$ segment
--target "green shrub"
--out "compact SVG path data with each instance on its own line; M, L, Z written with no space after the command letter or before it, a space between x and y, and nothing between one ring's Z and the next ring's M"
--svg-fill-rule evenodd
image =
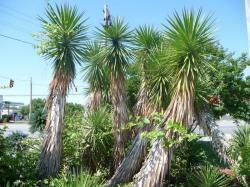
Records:
M34 133L35 132L42 132L44 129L46 124L47 112L44 108L45 102L44 100L37 100L35 101L37 102L33 103L34 107L35 107L33 111L34 111L31 117L30 123L31 127L30 128L30 132ZM65 108L65 115L67 116L71 116L75 114L76 113L83 113L83 106L79 104L70 103L66 103Z
M63 174L60 176L51 180L49 183L49 187L99 187L103 186L102 183L102 181L100 177L92 175L87 172L83 171L78 172L73 172L73 174L71 173Z
M170 175L171 173L170 182L171 184L178 185L187 183L188 177L187 179L187 174L191 173L193 169L193 168L197 167L201 165L208 165L206 164L212 165L216 167L226 167L226 164L221 161L220 160L218 156L212 147L211 143L210 142L206 142L195 140L194 140L190 142L185 141L182 145L177 148L174 152L173 158L171 164L171 168Z
M37 131L40 132L42 132L45 127L46 123L47 113L48 112L43 109L38 109L32 114L30 122L31 127L30 125L30 132L33 133Z
M83 152L83 158L87 158L89 159L84 159L84 163L87 167L93 171L96 171L96 169L104 167L108 167L112 158L113 138L112 129L112 125L111 116L107 109L105 107L93 112L83 119L83 135L85 142L85 149Z
M6 123L10 121L11 120L11 116L6 114L4 115L2 115L3 124L4 123Z
M36 99L32 99L32 113L34 113L38 110L43 110L45 107L46 100L44 99L38 98L34 98ZM29 105L24 105L26 106L22 106L20 110L20 113L24 116L28 116L29 112Z
M102 108L84 117L82 112L76 112L73 114L65 116L65 128L63 133L64 147L63 153L64 157L64 164L70 167L74 167L78 166L86 167L93 172L94 172L101 168L108 166L111 158L112 152L113 143L112 134L111 130L112 128L111 118L109 113L106 108Z
M3 137L4 130L0 128L0 186L6 186L8 182L11 187L14 183L19 186L23 185L30 186L31 183L35 183L37 177L35 170L40 150L39 145L40 147L40 140L36 139L25 138L22 134L15 133L9 137Z
M63 164L67 167L80 166L81 164L81 153L84 147L83 130L82 131L83 125L82 121L83 117L83 113L81 112L76 112L78 111L75 112L65 116L65 125L63 133Z
M194 172L189 176L188 185L191 187L224 187L228 186L230 182L230 178L229 178L224 175L220 174L218 170L212 166L206 165L207 166L203 166L196 168Z
M248 125L244 125L246 126L242 126L238 127L236 131L234 132L229 151L232 158L232 159L236 161L234 165L233 164L233 168L237 174L245 177L248 184L250 184L250 126Z
M73 115L76 113L83 113L84 111L84 109L82 105L74 103L66 103L65 108L65 113L66 117L68 114L68 116Z

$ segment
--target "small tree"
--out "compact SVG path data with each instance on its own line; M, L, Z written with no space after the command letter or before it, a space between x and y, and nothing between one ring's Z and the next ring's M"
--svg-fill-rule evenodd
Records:
M125 84L125 73L130 57L131 59L130 46L131 33L128 29L128 25L121 20L117 18L110 27L103 27L102 29L98 29L97 35L104 47L101 53L102 58L103 56L103 61L107 67L110 73L110 87L111 99L113 107L113 127L115 139L114 154L114 167L117 168L122 161L125 155L125 151L124 147L127 136L123 129L128 121L128 110L126 101Z
M62 136L64 121L64 110L66 99L66 97L76 75L76 64L80 64L85 40L86 40L86 31L85 20L82 20L83 14L79 14L76 7L71 7L68 5L60 6L56 5L54 8L49 5L46 11L45 18L40 18L43 25L42 39L40 48L43 56L47 59L51 60L53 69L53 79L50 84L47 102L48 116L46 124L45 135L42 146L42 150L38 168L41 177L48 177L56 175L59 171L61 162Z

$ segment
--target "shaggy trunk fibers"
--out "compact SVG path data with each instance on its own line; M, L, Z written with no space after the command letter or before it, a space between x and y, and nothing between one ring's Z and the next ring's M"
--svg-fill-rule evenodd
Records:
M172 154L171 153L171 149L166 148L165 149L163 140L155 139L152 145L152 146L151 150L147 158L147 164L144 164L140 172L135 176L135 180L134 181L133 186L144 187L149 187L160 186L162 185L165 178L165 176L170 166L171 158ZM142 170L144 173L141 172Z
M134 181L133 186L140 187L159 187L163 185L166 175L169 174L171 158L172 158L172 149L164 147L164 141L157 139L153 141L153 145L145 162L139 173L135 177ZM176 122L181 124L186 127L192 124L194 111L193 104L194 104L193 99L194 94L192 87L187 87L183 90L179 83L168 107L164 115L164 120L160 128L164 127L169 122ZM166 137L171 139L174 134L170 131L166 131Z
M124 82L124 77L122 76L116 77L118 78L113 77L111 81L111 98L113 106L113 128L115 140L114 151L114 169L118 168L122 161L125 155L125 148L124 148L126 140L128 139L128 133L126 129L125 131L125 126L128 121L128 111L126 103L126 98Z
M64 124L63 123L64 109L65 101L65 97L62 96L58 90L51 101L47 122L45 130L45 137L42 145L42 149L40 157L40 161L38 166L39 172L40 177L47 177L54 176L59 172L61 160L62 137L62 133Z
M225 137L223 133L223 132L220 131L218 126L216 122L214 117L208 112L207 111L203 111L202 113L201 111L199 122L200 126L205 134L212 137L212 145L214 149L217 153L220 159L222 160L230 166L232 166L233 163L236 162L228 157L226 152L227 148L228 145L226 144L227 140L223 137ZM239 181L246 186L248 186L245 176L237 176L237 180Z
M126 157L124 159L120 166L117 169L114 175L110 180L107 185L110 187L115 187L117 184L126 183L130 182L135 174L138 172L141 167L146 155L147 139L141 137L142 132L148 131L151 127L147 125L145 127L141 129L134 140L130 150Z
M146 90L146 84L144 80L143 82L142 80L141 85L138 92L137 98L137 102L135 107L134 108L134 115L137 116L147 116L150 112L150 108L147 106L149 105L148 92Z
M145 71L142 75L140 88L139 89L137 96L137 102L134 108L134 115L137 116L147 116L151 113L157 111L157 109L155 105L151 103L150 102L149 97L149 93L147 87L146 88Z
M101 106L102 100L102 91L95 89L94 91L89 94L89 99L86 105L86 113L89 113L97 109Z
M199 123L201 128L206 135L211 136L212 140L212 145L214 149L217 153L220 158L221 159L228 164L231 165L233 161L228 158L226 152L227 147L226 143L227 141L223 132L220 131L218 126L213 116L207 112L203 111L200 115Z

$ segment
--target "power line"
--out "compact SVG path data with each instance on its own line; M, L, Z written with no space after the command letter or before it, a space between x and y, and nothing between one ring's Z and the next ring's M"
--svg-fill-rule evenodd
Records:
M4 9L1 8L3 7L0 7L1 11L2 12L7 15L9 15L9 17L13 18L19 21L20 23L20 20L26 22L24 23L30 24L34 26L37 26L39 24L37 23L36 23L25 18L26 17L21 17L18 15L16 15L11 12L7 11Z
M16 38L2 34L0 34L0 36L6 38L10 39L21 42L27 44L34 46L35 45L30 42L26 41Z
M0 4L0 6L3 10L3 8L8 9L4 11L8 11L11 12L11 11L24 17L27 19L30 19L28 20L33 21L33 17L24 13L19 11L15 9L2 4Z
M28 80L21 79L10 77L8 77L0 75L0 78L7 79L7 80L11 79L24 82L28 82L30 80L26 79Z
M11 79L8 77L2 76L0 75L1 78L6 79Z
M11 29L17 31L21 32L27 35L31 36L31 34L32 32L27 30L22 27L14 25L8 22L1 20L0 21L1 25L3 25L3 26Z
M10 94L8 95L1 95L4 97L30 97L30 94ZM70 94L67 95L71 96L82 96L85 94L81 93L74 93ZM45 96L43 97L47 97L48 95L48 94L33 94L32 96L40 97L38 96L42 97Z
M24 82L28 82L31 80L25 79L20 79L13 77L8 77L0 75L0 79L1 78L8 80L12 79L12 80L16 81L20 82L18 81ZM45 84L41 83L33 82L33 86L50 87L49 86L49 84ZM83 86L76 85L77 89L78 88Z

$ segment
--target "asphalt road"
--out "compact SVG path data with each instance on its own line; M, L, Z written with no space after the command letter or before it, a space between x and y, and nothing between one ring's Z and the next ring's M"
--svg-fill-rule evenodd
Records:
M29 129L30 127L31 126L27 123L6 123L8 124L0 125L0 126L2 129L5 125L7 128L4 135L7 136L11 135L14 132L20 132L29 136L36 136L39 134L37 133L33 133L35 134L30 133Z
M239 124L237 125L234 120L231 117L225 116L224 117L217 121L218 126L219 124L219 129L224 133L227 138L230 138L234 131L237 127L239 125L241 125L246 124L242 121L239 121ZM29 131L30 125L26 123L19 124L17 123L9 123L5 125L6 126L7 126L7 131L6 129L5 135L7 136L13 133L14 132L21 132L30 136L37 136L38 133L32 134ZM4 125L0 125L0 127L3 127Z

